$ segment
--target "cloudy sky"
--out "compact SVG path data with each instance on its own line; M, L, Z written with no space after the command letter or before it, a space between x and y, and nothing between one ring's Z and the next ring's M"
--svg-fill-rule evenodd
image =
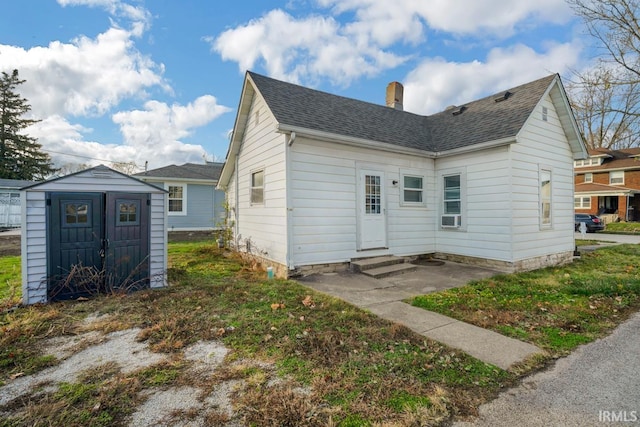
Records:
M3 3L0 19L0 71L17 70L26 83L20 86L21 95L30 101L33 117L42 121L28 130L59 165L135 162L141 171L147 161L149 168L208 160L224 161L240 95L245 70L382 105L387 82L400 80L405 86L405 111L427 114L557 72L568 78L571 70L584 67L592 57L582 25L563 0L315 0L237 0L233 2L201 0L23 0Z

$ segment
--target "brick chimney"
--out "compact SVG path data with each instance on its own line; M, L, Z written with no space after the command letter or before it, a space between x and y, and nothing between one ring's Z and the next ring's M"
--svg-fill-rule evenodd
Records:
M392 82L388 84L386 91L386 106L402 111L403 109L403 85L398 82Z

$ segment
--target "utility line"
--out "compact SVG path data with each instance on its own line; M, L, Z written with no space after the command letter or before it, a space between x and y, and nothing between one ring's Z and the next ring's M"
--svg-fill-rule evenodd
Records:
M75 157L83 158L85 159L101 161L113 163L131 163L129 162L120 162L112 160L107 159L103 159L92 157L66 153L56 151L45 149L41 149L41 151L57 154ZM142 167L135 163L134 164L137 168L141 168Z

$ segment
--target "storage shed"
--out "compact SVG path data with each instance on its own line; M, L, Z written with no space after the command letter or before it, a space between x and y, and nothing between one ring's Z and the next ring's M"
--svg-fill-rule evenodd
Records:
M22 188L22 271L23 303L30 304L82 297L102 292L123 291L166 286L167 252L166 191L101 165L83 171Z

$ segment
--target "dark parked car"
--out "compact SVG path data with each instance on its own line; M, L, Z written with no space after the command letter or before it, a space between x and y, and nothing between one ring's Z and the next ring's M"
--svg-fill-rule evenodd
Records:
M605 230L605 226L603 222L599 217L595 215L585 214L575 214L575 231L580 231L580 223L584 222L587 228L587 232L593 232Z

